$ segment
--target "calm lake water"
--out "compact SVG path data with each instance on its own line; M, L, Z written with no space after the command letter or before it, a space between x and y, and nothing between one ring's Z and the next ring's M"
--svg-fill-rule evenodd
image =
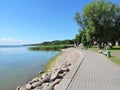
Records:
M53 57L59 53L60 52L50 51L29 51L27 48L29 47L0 47L0 90L15 90L17 86L25 83L30 80L40 71L42 67L40 66L46 64L48 60L49 60Z

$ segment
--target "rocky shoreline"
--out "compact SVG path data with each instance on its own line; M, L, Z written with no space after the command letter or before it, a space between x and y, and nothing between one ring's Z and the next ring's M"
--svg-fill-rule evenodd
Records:
M79 52L75 49L73 48L70 48L62 50L62 54L58 59L56 63L56 66L50 71L45 73L43 72L42 71L43 75L42 73L41 77L36 77L34 78L30 81L24 85L20 86L17 87L16 90L52 90L56 89L56 86L58 86L60 82L61 82L68 72L70 72L74 67L75 66L77 65L79 61L78 62L78 58L80 58L80 53L77 53Z
M20 86L17 87L16 90L54 90L55 84L56 86L69 71L71 69L69 68L71 65L71 63L66 62L63 64L58 68L56 68L51 71L47 73L45 73L40 77L39 78L37 77L27 83L27 84Z

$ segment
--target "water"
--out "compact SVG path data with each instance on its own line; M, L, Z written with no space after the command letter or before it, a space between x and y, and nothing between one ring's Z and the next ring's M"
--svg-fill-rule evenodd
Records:
M42 68L41 65L44 65L46 62L59 53L60 52L50 51L29 51L27 48L29 47L0 47L0 90L15 90L18 85L24 84L28 81L32 79L41 69Z

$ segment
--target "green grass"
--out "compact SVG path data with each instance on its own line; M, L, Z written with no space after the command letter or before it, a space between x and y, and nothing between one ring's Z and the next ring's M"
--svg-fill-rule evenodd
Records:
M112 56L108 58L110 59L110 60L120 65L120 57Z
M52 70L55 66L59 57L61 54L60 52L58 55L50 59L43 67L43 68L44 73L48 73L47 72ZM43 74L38 74L37 77L39 77Z
M37 50L35 51L40 50L46 51L57 50L58 51L65 48L72 47L74 46L72 45L41 45L37 46L29 47L29 50Z
M112 47L111 52L120 52L120 46L113 46L113 49Z
M113 52L120 52L120 46L113 46L112 50L111 48L110 51ZM96 53L99 49L97 46L92 46L94 47L91 47L87 50L96 51ZM105 51L107 49L101 49L101 50Z

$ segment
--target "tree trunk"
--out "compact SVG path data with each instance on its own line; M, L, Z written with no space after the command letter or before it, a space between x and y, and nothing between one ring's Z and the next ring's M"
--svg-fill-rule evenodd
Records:
M98 48L101 49L102 47L101 42L98 42Z

